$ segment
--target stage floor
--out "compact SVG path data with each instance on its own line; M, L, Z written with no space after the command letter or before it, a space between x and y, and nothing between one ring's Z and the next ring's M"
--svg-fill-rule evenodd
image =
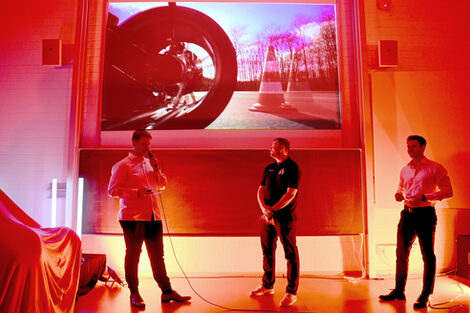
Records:
M437 277L435 291L431 298L431 304L438 306L434 308L430 307L417 311L413 310L413 304L420 292L422 281L420 277L409 277L406 294L407 300L382 303L378 302L378 295L388 293L393 286L393 279L349 281L327 277L301 277L297 304L290 308L280 308L279 303L284 294L285 278L277 278L274 295L253 298L249 297L249 291L260 283L260 278L248 277L189 278L193 288L202 296L211 302L222 306L226 309L210 305L198 297L191 289L184 278L171 277L172 287L181 294L193 296L191 302L183 304L174 303L164 304L160 303L160 290L154 281L149 278L141 279L140 286L141 294L146 303L145 312L162 312L166 313L175 312L181 313L188 312L204 313L227 312L229 307L232 312L290 312L340 313L344 312L359 313L378 312L382 313L435 312L469 313L470 288L459 282L453 276ZM129 290L116 285L111 288L106 287L102 282L98 282L97 286L84 296L79 297L76 305L75 312L86 313L109 313L140 312L129 305Z

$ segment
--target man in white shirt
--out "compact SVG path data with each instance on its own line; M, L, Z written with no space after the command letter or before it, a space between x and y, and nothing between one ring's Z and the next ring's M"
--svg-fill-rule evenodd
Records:
M120 209L118 218L122 228L126 245L125 266L125 274L130 292L130 303L137 308L145 308L145 304L138 291L138 266L142 245L145 240L154 277L162 291L161 302L168 302L172 301L183 302L192 298L188 296L182 296L172 289L166 270L163 255L163 237L161 217L157 194L166 188L167 180L166 176L158 165L158 161L150 152L149 148L152 137L146 130L135 130L132 137L133 151L125 158L114 165L108 188L109 196L120 197Z
M418 237L424 264L423 287L421 294L413 305L415 309L426 308L429 296L433 292L436 269L436 258L434 252L434 239L437 220L434 206L436 201L442 200L454 196L450 180L446 170L441 164L427 159L424 155L426 144L425 138L417 135L407 137L407 147L408 153L412 160L401 170L399 183L395 198L399 202L404 201L404 209L402 210L397 232L396 266L395 289L390 293L379 297L382 301L405 300L404 292L407 278L409 256L413 242Z

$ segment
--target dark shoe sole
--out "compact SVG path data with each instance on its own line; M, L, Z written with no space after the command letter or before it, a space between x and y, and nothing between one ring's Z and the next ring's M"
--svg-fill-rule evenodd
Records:
M405 301L406 299L407 298L403 296L403 297L386 298L384 298L380 296L379 295L379 300L382 301L388 301L386 302L393 301Z
M171 301L179 303L183 303L188 301L192 299L187 299L189 300L178 300L180 301L176 300L161 300L161 303L170 303Z
M415 310L422 309L426 308L428 304L428 302L424 303L415 303L413 306L413 307Z
M141 305L135 304L131 302L131 306L135 308L141 309L145 309L145 304Z
M165 300L161 300L162 303L168 303L172 301L180 303L186 302L192 299L190 298L188 299L180 300L170 299L166 300L165 298Z

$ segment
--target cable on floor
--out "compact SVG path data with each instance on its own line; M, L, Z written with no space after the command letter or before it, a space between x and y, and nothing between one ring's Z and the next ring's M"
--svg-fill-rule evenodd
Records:
M158 194L163 214L163 218L172 250L177 264L191 289L201 300L213 306L229 311L255 312L285 312L280 310L274 310L252 309L232 308L228 307L212 302L208 300L195 290L185 272L179 261L173 244L171 234L168 225L165 211L162 198L160 193ZM316 312L310 311L296 311L296 313L314 313Z
M448 305L454 302L459 298L464 295L464 291L462 287L461 286L460 281L457 285L461 291L457 296L447 301L439 302L441 303L436 303L434 304L430 302L428 306L433 309L445 309L447 310L452 308L459 307L459 309L453 313L457 313L461 309L465 307L466 306L462 304L458 304Z

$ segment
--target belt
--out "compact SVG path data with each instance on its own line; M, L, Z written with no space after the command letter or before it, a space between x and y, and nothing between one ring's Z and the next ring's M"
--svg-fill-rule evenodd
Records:
M410 212L408 213L413 213L424 212L428 210L433 209L434 211L435 207L434 206L416 207L410 207L406 205L404 207L406 211Z

